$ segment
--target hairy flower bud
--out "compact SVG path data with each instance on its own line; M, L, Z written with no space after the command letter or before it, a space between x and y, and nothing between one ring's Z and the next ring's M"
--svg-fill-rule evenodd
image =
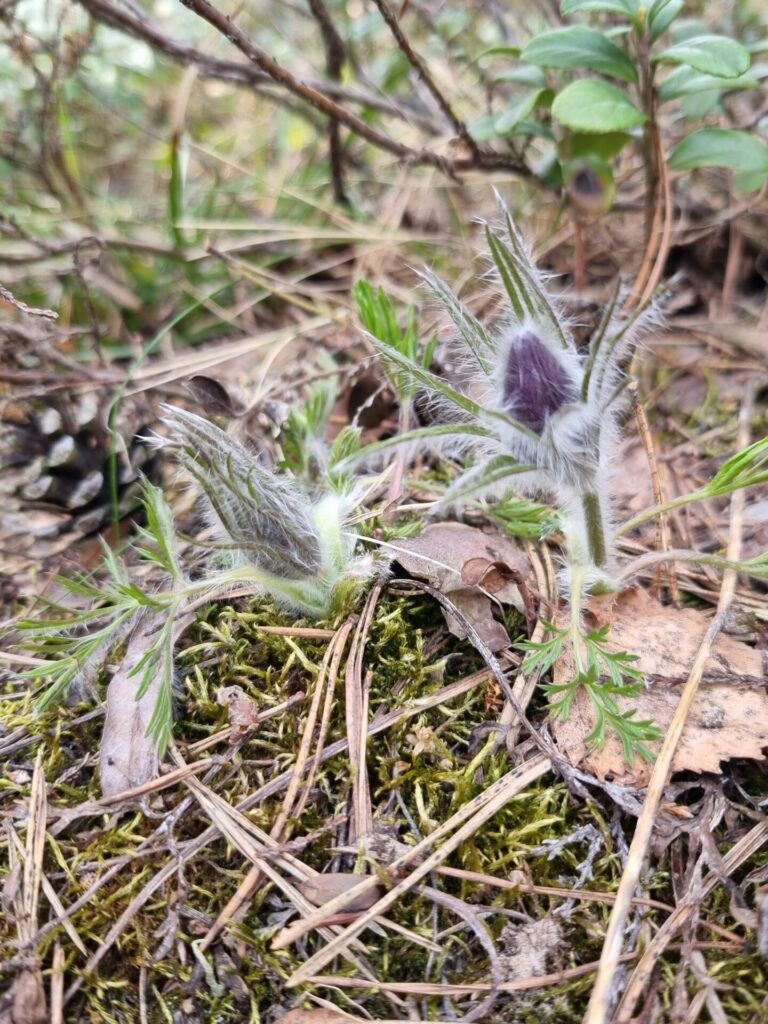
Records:
M567 370L555 354L530 330L522 330L515 338L507 354L502 383L502 398L504 410L535 432L541 434L549 417L564 405L576 401L578 396L576 388Z
M177 408L167 407L165 421L172 431L169 443L175 450L178 461L199 484L206 500L225 533L225 541L232 542L237 561L257 566L271 573L297 580L317 572L322 562L320 543L308 500L291 481L265 470L244 446L209 421Z

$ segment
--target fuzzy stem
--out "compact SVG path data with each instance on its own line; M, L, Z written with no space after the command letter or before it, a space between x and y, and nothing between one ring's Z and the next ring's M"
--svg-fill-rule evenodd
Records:
M571 570L571 600L570 635L576 673L580 675L584 672L585 666L582 657L581 609L585 574L583 567L573 566Z
M593 564L598 568L602 568L606 564L607 556L605 529L602 517L599 498L596 492L585 492L582 496L582 505L586 527L589 556Z

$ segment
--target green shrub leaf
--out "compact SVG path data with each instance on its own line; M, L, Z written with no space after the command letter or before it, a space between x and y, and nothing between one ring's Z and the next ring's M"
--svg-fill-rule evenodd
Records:
M633 17L636 12L636 4L629 0L564 0L561 4L561 15L566 16L576 12L606 12Z
M756 135L745 131L712 128L695 131L683 139L671 153L668 161L670 168L679 170L710 166L728 167L744 173L768 173L768 145Z
M648 17L648 26L651 43L655 42L666 30L682 11L684 6L684 0L661 0L653 5Z
M747 89L753 89L758 87L759 83L753 74L742 75L725 81L719 77L699 72L688 66L683 65L674 69L663 82L659 90L659 97L662 102L689 95L695 95L701 92L716 89L720 90Z
M501 136L511 132L525 118L531 113L543 93L548 90L537 89L527 93L513 103L502 113L496 119L494 127L497 135Z
M626 53L608 39L604 33L581 25L568 27L540 33L530 41L521 54L522 60L535 65L568 69L584 68L598 71L635 84L638 80L638 75L634 65Z
M591 133L618 132L631 130L644 122L647 118L632 102L627 94L619 88L595 77L574 82L565 88L556 98L552 107L552 116L561 123L577 131Z
M707 34L683 40L655 56L652 60L659 62L686 65L704 73L720 78L734 78L744 73L750 65L750 55L746 48L734 40L722 36Z

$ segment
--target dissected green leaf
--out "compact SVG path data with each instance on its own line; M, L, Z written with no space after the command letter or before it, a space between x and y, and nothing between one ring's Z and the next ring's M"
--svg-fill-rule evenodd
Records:
M625 132L638 126L647 120L646 115L636 107L626 92L616 86L597 78L587 78L571 83L555 99L552 106L552 116L561 123L577 131L590 133Z
M613 76L632 83L638 82L637 71L633 62L626 53L612 42L603 32L581 25L575 25L540 33L530 41L521 54L521 59L535 65L568 69L589 69Z

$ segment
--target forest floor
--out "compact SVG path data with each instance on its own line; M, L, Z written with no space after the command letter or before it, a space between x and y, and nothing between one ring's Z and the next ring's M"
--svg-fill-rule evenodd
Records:
M286 460L289 415L321 392L328 402L321 448L354 423L371 444L402 429L397 388L361 328L352 289L362 277L385 289L401 316L414 305L422 341L438 335L436 369L452 380L450 333L412 271L434 265L485 325L498 319L502 297L485 264L482 219L499 219L492 186L501 192L569 316L583 352L620 275L631 288L649 251L642 194L629 177L610 210L584 223L564 210L560 195L504 171L451 178L436 167L379 166L375 190L352 163L360 207L334 206L307 169L318 142L301 120L289 123L298 138L255 168L251 141L231 138L239 116L266 130L270 107L233 99L225 124L211 124L203 107L219 94L167 69L177 108L155 95L141 132L125 97L104 130L111 163L177 117L199 128L187 193L197 190L193 213L179 213L174 148L125 166L122 198L91 187L70 153L60 112L57 209L29 160L16 170L16 213L4 219L1 391L4 512L0 524L4 627L0 661L0 846L4 860L0 1021L332 1024L343 1020L573 1022L584 1020L601 963L610 965L613 1022L768 1022L768 698L765 688L768 604L765 581L718 564L764 559L768 544L768 484L681 506L618 537L615 561L627 570L624 590L584 603L585 629L610 628L611 652L628 654L644 679L640 694L620 702L661 729L648 758L628 758L614 735L599 750L589 741L595 714L582 692L565 722L552 715L543 685L574 674L566 652L553 666L533 667L520 643L543 641L568 620L557 510L546 493L466 503L454 517L434 507L460 461L448 447L368 462L355 517L362 549L386 555L382 568L337 614L314 620L246 587L194 605L175 631L172 740L157 765L133 726L135 707L109 708L106 685L141 659L125 635L64 699L39 707L47 683L39 652L24 646L24 621L77 613L84 605L61 583L82 575L103 587L105 546L150 593L157 580L136 555L139 469L163 489L175 514L179 558L194 578L212 533L198 499L171 460L139 439L162 426L164 402L208 418L274 463ZM673 223L663 241L665 294L659 316L624 369L631 381L612 468L612 505L617 525L658 504L704 488L727 459L768 435L766 197L733 196L726 171L711 170L675 180ZM96 115L77 76L69 98L89 161ZM105 759L122 767L125 784L105 786ZM430 425L432 409L415 398L413 426ZM700 553L673 563L652 557L660 549ZM604 943L613 916L620 923L618 951ZM680 725L683 734L671 750L663 740Z

